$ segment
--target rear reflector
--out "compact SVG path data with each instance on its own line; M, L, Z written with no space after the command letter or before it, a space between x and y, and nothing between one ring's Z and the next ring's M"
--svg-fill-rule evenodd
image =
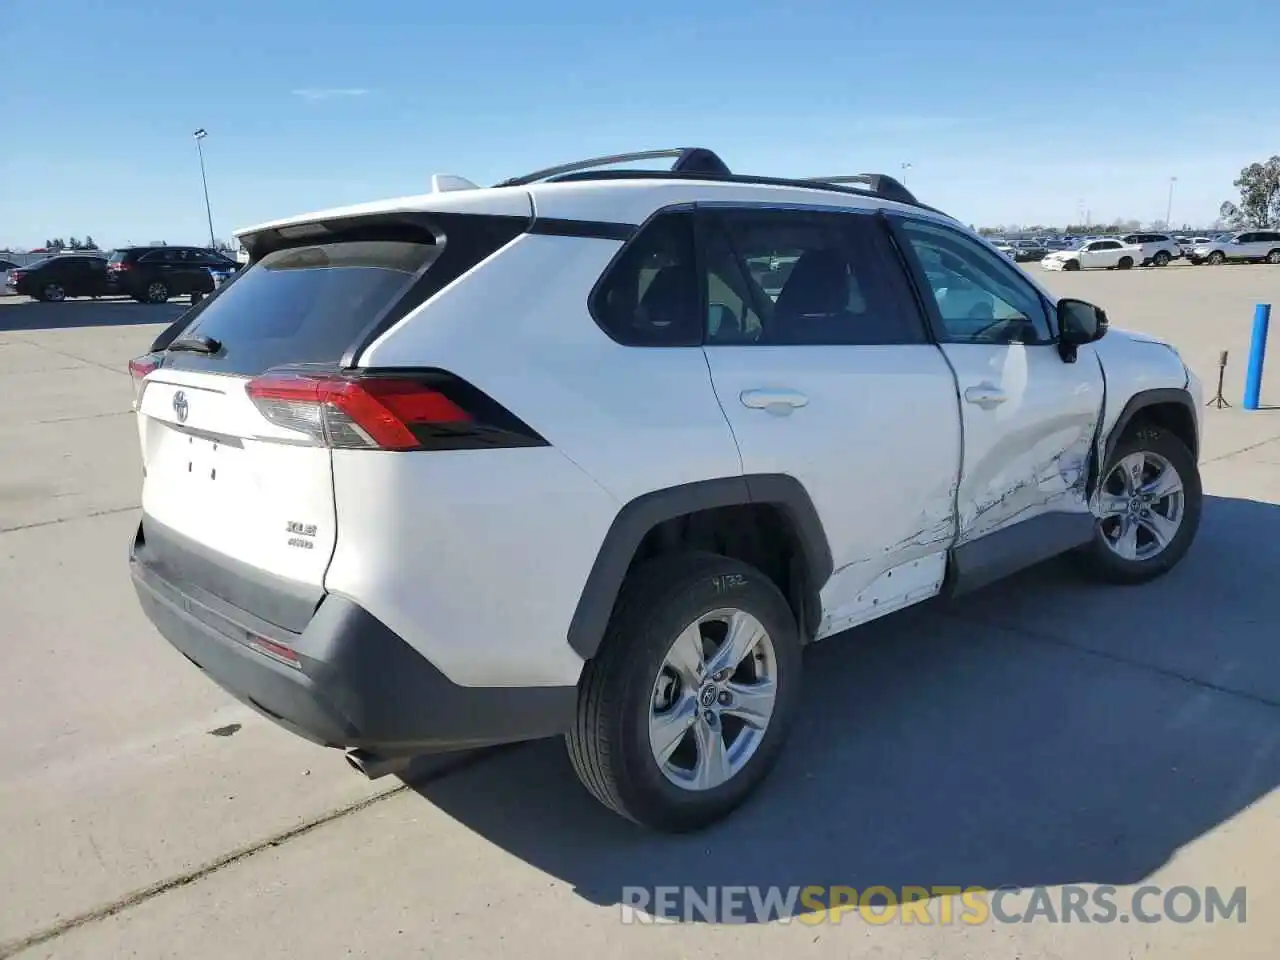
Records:
M315 444L344 449L372 449L392 451L470 449L546 445L542 437L486 395L455 376L439 371L385 374L360 373L348 376L278 368L248 382L246 391L266 420L304 435Z
M248 639L250 646L276 660L299 669L301 665L298 654L289 647L260 636L249 634Z

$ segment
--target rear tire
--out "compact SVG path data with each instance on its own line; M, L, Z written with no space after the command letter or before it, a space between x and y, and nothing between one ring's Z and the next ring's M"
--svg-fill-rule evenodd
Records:
M605 806L641 825L666 832L684 832L707 826L732 812L760 785L780 754L798 701L802 659L796 618L776 585L757 569L737 560L705 552L663 557L635 570L625 583L598 653L585 666L579 688L578 717L566 739L571 760L581 782ZM735 644L727 672L717 672L716 656L728 651L719 641L730 636L756 639ZM743 720L749 704L760 709L755 724ZM728 623L739 625L731 635Z
M1095 579L1114 584L1135 584L1147 582L1168 572L1185 556L1198 530L1202 507L1202 488L1196 460L1186 446L1174 433L1144 422L1131 430L1118 442L1102 474L1094 539L1075 556L1083 572Z
M1155 266L1160 267L1164 267L1168 266L1172 259L1171 255L1167 251L1161 250L1156 253L1152 261Z
M1116 266L1120 270L1127 270L1132 268L1134 262L1132 258L1127 256L1121 258Z
M156 280L147 285L144 296L146 302L153 304L158 304L167 302L171 295L168 286L162 281Z
M66 298L66 294L65 290L61 285L54 283L50 283L45 285L41 290L38 299L45 302L63 302Z

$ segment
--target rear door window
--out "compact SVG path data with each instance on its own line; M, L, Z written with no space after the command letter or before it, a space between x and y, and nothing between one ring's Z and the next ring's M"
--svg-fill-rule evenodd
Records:
M418 275L432 264L443 248L434 244L400 241L343 241L286 249L271 253L249 268L204 306L181 335L211 337L222 346L215 355L171 351L167 356L165 366L253 376L275 366L290 364L335 364L373 321L404 294Z

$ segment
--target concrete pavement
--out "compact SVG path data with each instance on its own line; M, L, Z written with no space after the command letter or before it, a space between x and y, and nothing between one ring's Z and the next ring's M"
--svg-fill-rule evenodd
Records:
M1280 925L1272 918L1280 843L1280 660L1274 655L1280 562L1280 414L1207 410L1203 473L1208 500L1200 539L1183 566L1159 583L1127 591L1087 586L1052 564L954 604L917 608L811 650L805 708L788 755L757 801L711 832L682 839L650 836L605 813L577 786L558 742L492 751L409 789L394 781L362 782L333 754L299 741L233 703L158 639L136 608L122 558L135 521L139 471L125 365L181 308L75 303L0 307L0 605L7 615L0 659L6 733L0 759L0 954L29 957L520 956L768 955L790 945L818 956L941 957L1272 956ZM1249 887L1248 923L929 926L867 923L623 926L618 904L626 885L1010 885L1113 884L1129 890L1141 882ZM1243 360L1252 300L1280 293L1280 270L1261 267L1048 275L1054 288L1103 303L1116 323L1172 337L1207 380L1220 348ZM1280 400L1279 355L1263 395Z

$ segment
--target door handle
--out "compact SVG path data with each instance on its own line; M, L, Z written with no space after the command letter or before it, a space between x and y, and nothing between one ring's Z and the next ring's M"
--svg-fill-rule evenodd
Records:
M966 401L975 404L985 410L991 410L1003 403L1008 399L1007 395L995 385L988 383L984 383L966 389L964 395Z
M810 400L807 396L796 390L781 388L747 389L740 394L740 402L746 407L754 409L762 409L781 414L788 414L794 409L806 406Z

